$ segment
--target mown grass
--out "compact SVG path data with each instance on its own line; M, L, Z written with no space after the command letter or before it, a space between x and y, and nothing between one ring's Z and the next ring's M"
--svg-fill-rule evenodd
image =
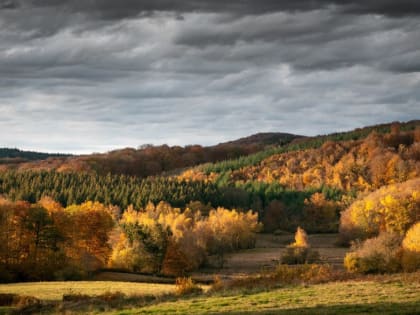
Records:
M45 301L57 301L62 299L63 295L68 294L81 294L93 296L99 295L108 292L120 292L129 295L161 295L174 292L175 286L170 284L140 283L109 281L69 281L65 282L39 282L27 283L5 284L0 284L0 293L12 293L22 295L32 296Z
M420 314L420 286L419 273L410 276L404 275L368 278L364 280L327 283L325 284L290 286L269 291L259 292L259 290L240 290L220 293L210 296L197 296L192 298L162 303L130 310L111 312L107 314L129 315L134 314L272 314Z

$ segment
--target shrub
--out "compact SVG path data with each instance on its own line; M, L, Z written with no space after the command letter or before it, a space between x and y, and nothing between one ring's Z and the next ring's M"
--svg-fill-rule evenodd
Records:
M281 263L284 264L294 265L295 264L308 264L313 263L318 261L320 257L319 252L305 247L289 247L285 250L287 251L282 255L281 259Z
M415 271L420 268L420 222L418 222L410 228L407 232L402 244L403 249L402 264L404 271Z
M302 282L319 283L331 280L334 274L332 267L328 265L310 264L303 264L305 265L296 266L292 267L287 265L278 265L274 272L274 278L279 282L283 284L290 284L296 282Z
M295 236L295 242L290 245L286 248L286 252L282 255L281 260L281 264L304 264L313 263L319 260L319 254L317 251L310 249L310 247L307 234L302 228L298 227Z
M343 279L343 274L335 271L328 265L307 264L296 266L291 266L282 264L277 266L274 270L263 272L259 274L249 275L231 280L230 281L216 282L212 285L211 291L218 291L235 289L256 290L264 290L291 284L309 283L314 284Z
M202 292L202 288L193 282L191 278L189 277L187 278L183 277L181 278L177 278L176 281L175 294L179 296L194 294Z
M36 305L40 304L40 300L36 299L35 297L22 295L5 293L0 293L0 306L9 306L20 307L24 307L32 305Z
M392 233L382 233L377 237L369 239L361 243L357 243L353 245L353 251L349 253L345 256L344 263L345 266L348 271L362 273L374 273L397 272L401 270L401 238L398 234Z
M225 287L225 283L221 278L219 275L215 275L212 282L211 287L209 291L210 292L215 292L223 290Z
M92 299L92 297L86 294L78 293L70 293L66 294L63 294L62 298L63 302L74 302L87 301Z

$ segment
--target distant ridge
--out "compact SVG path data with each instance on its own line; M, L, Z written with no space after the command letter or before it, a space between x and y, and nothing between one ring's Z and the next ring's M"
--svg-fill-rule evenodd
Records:
M73 156L69 154L53 153L46 153L31 151L26 151L15 148L0 148L0 161L5 161L10 160L14 162L16 162L16 160L29 161L44 160L53 157L68 157Z
M27 151L22 151L18 149L0 149L0 169L50 170L84 172L92 171L104 175L109 173L116 174L122 174L142 177L153 176L198 165L203 163L216 162L249 155L272 146L282 146L302 137L286 133L260 133L236 140L205 147L198 145L188 145L184 147L163 145L156 146L152 145L141 146L137 149L131 148L116 149L105 153L97 153L86 155L75 155L42 153Z
M105 153L97 153L85 155L72 155L56 153L43 153L6 148L0 149L0 171L9 169L30 170L51 170L71 172L92 172L100 175L113 174L122 174L144 178L151 176L168 176L182 172L191 167L203 165L206 173L220 169L233 169L251 164L254 165L274 154L300 149L317 148L327 141L343 141L364 139L372 132L385 133L390 132L392 125L399 126L402 131L413 130L420 125L420 120L414 120L407 122L395 122L359 128L349 131L334 133L312 137L303 136L279 132L265 132L207 147L199 145L175 146L161 145L157 146L151 145L146 145L136 148L126 148L113 150Z
M288 133L272 132L266 132L264 133L259 133L249 136L241 138L236 140L230 141L223 143L218 144L220 145L283 145L288 143L297 138L306 138L303 136Z

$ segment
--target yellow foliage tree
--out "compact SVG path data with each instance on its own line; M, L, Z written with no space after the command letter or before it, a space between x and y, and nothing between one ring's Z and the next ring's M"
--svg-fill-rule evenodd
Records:
M402 267L403 265L404 270L409 271L417 271L420 267L420 222L415 223L407 232L402 244L403 248Z
M341 217L340 232L343 238L348 241L357 238L366 239L377 235L381 232L392 232L403 236L406 232L420 217L420 177L403 183L386 186L374 192L355 202L343 212Z
M222 208L210 210L208 217L201 215L200 211L193 211L187 208L183 212L178 208L173 208L167 203L160 202L155 208L148 205L148 209L137 211L131 208L124 212L120 221L121 227L126 226L126 231L132 231L141 225L152 234L158 226L170 231L167 246L164 253L160 253L164 258L162 264L162 272L173 275L177 273L181 274L199 267L205 260L207 254L217 254L241 248L249 248L254 246L256 238L255 234L260 228L257 214L250 211L246 213ZM134 262L139 266L148 264L143 260L148 260L147 255L138 255L139 250L142 250L141 245L121 237L114 247L111 262L111 266L124 268L132 270L135 266L127 266L124 261Z
M307 234L303 228L298 227L296 232L295 235L295 241L294 243L289 246L291 247L297 247L308 248L310 247Z

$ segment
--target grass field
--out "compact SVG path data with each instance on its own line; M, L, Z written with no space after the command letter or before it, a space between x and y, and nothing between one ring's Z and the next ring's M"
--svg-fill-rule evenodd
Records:
M98 295L107 292L116 292L118 291L128 295L159 295L167 293L171 293L174 289L174 285L166 284L138 283L110 281L69 281L67 282L35 282L31 283L1 284L0 287L0 293L11 293L23 295L33 296L41 300L53 301L62 299L63 294L75 294Z
M208 286L204 286L204 294L182 297L174 296L174 284L156 283L139 283L139 281L172 281L174 280L149 276L111 272L97 274L96 280L100 281L19 283L15 284L0 284L0 293L12 293L28 296L34 296L42 301L41 314L119 314L123 315L142 314L297 314L420 314L420 273L376 276L356 276L347 281L310 285L275 285L276 289L268 290L267 287L250 289L243 288L213 293L207 292ZM216 274L232 279L276 265L286 245L292 241L293 235L275 237L271 235L259 235L256 248L227 255L225 268L217 270L210 270L202 275L212 278ZM335 246L336 234L328 235L310 235L311 246L321 253L322 262L332 265L337 270L342 270L342 260L347 249ZM98 300L98 295L110 292L120 292L126 295L114 301ZM96 296L93 300L62 301L63 294ZM0 315L17 309L0 306ZM336 279L350 279L341 277Z
M266 292L253 293L241 292L234 294L210 296L201 296L172 302L168 302L142 308L108 313L125 315L136 314L379 314L420 314L420 273L412 275L401 275L375 278L366 280L341 282L307 286L298 286L278 289Z

